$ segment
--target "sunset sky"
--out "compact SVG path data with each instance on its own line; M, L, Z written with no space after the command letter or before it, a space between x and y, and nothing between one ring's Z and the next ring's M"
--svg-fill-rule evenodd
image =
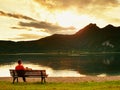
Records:
M115 26L120 26L120 0L0 0L0 40L6 40L19 41L34 40L42 38L56 33L57 34L73 34L82 28L90 23L95 23L101 28L109 24L111 24Z

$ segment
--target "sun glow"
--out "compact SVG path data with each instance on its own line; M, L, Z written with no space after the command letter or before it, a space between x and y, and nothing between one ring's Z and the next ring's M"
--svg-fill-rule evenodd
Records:
M57 13L55 18L58 25L59 24L61 26L67 27L72 26L76 28L76 29L80 29L82 27L86 25L86 23L95 22L93 21L95 20L90 17L86 15L80 15L74 12L68 11L60 13L59 14Z
M95 22L94 18L91 17L87 15L84 15L76 12L78 11L74 10L74 8L71 8L67 10L62 11L60 10L54 11L54 12L50 10L48 10L41 5L39 5L35 3L34 6L34 12L37 13L38 16L41 20L49 22L55 24L59 25L63 27L75 27L76 29L76 30L81 28L92 22ZM39 11L38 8L41 8Z

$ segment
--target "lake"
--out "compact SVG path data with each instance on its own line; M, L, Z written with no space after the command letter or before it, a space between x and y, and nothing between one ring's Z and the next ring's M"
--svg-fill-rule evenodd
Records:
M14 69L17 64L17 60L20 59L22 59L24 66L27 67L34 69L45 69L47 73L48 73L50 77L79 77L89 75L101 76L116 75L120 75L120 54L116 54L112 53L108 54L73 54L53 54L35 53L19 53L17 54L4 54L0 55L0 77L4 77L5 76L10 77L9 70L10 69Z

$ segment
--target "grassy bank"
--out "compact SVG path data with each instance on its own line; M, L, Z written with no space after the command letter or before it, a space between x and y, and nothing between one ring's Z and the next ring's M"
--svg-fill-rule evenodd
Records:
M28 83L21 82L13 84L11 82L7 81L0 81L0 90L120 90L120 81L115 81L99 82L86 82L70 83L58 83L54 82L50 83L42 84L39 82L26 82Z

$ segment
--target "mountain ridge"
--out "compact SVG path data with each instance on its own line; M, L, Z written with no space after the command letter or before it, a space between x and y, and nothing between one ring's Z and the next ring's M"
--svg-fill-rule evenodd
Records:
M38 53L43 52L60 51L82 51L89 52L93 51L98 52L119 52L120 50L120 39L119 41L120 35L120 27L116 27L110 24L104 27L105 28L100 28L95 24L90 23L90 24L85 27L74 34L71 35L55 34L41 39L33 41L22 41L18 42L6 41L0 41L0 53L9 53L32 52L36 52Z

